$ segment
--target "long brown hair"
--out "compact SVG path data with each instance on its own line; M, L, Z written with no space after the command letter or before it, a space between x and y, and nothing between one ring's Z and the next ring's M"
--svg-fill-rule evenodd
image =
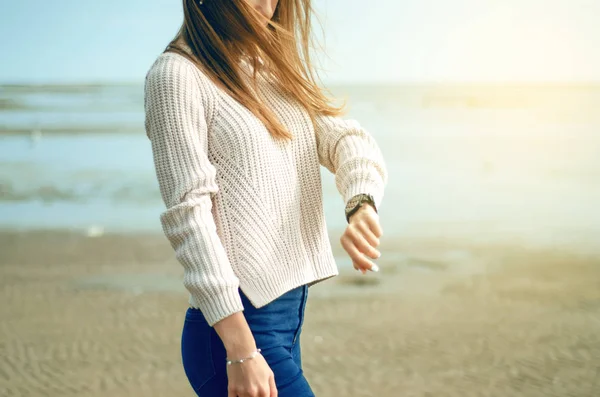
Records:
M291 139L292 135L279 121L275 114L264 104L256 93L256 79L243 79L240 63L242 57L248 60L256 77L257 73L268 73L281 90L305 108L313 122L316 114L339 115L344 106L335 107L319 85L316 72L311 64L310 52L313 42L311 34L311 0L279 0L272 19L268 21L244 0L183 0L184 21L178 33L165 50L179 53L192 61L215 82L262 121L273 137Z

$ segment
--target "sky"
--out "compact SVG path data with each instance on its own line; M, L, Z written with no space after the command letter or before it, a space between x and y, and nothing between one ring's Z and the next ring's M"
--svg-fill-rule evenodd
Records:
M321 57L322 75L325 83L527 82L600 82L600 0L312 0L323 27L326 56ZM181 0L114 0L92 1L70 0L1 0L0 5L0 83L62 83L141 82L151 63L175 34L182 21Z

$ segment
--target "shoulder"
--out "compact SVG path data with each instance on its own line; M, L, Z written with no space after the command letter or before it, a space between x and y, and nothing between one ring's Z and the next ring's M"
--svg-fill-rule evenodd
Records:
M184 90L198 94L201 94L204 100L209 100L217 96L217 91L216 87L209 77L202 71L189 59L179 54L172 52L164 52L159 55L148 70L145 79L145 89L146 93L154 91L165 93Z
M171 52L166 52L159 55L151 66L146 75L144 89L144 103L147 112L161 111L167 108L180 113L194 114L197 109L202 109L207 120L212 120L218 112L220 103L218 89L211 79L190 60L184 56Z

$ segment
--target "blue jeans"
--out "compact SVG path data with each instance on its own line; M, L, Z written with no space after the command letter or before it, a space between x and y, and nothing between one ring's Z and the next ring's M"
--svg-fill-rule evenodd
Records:
M244 314L258 347L274 374L279 397L311 397L315 396L303 374L301 358L300 337L308 292L308 285L303 285L288 292L259 309L255 308L240 289L240 293L244 307ZM186 313L181 342L183 366L188 380L199 397L227 397L226 351L220 338L213 327L209 326L200 310L189 307Z

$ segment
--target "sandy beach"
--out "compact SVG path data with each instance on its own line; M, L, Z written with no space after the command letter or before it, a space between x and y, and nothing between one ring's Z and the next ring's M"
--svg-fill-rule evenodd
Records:
M600 395L600 258L567 252L506 245L474 245L463 241L417 240L390 241L382 239L381 273L364 276L345 269L339 277L311 288L302 338L304 370L318 397L398 396L593 397ZM188 298L180 282L181 270L165 238L159 235L107 235L92 237L66 232L1 232L0 237L0 396L192 396L179 359L179 336Z

